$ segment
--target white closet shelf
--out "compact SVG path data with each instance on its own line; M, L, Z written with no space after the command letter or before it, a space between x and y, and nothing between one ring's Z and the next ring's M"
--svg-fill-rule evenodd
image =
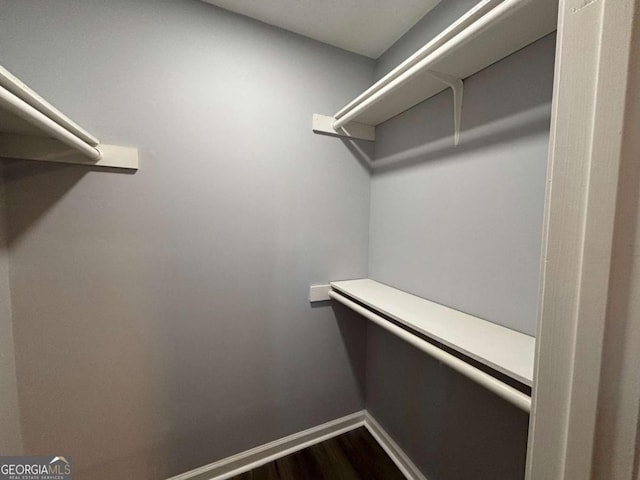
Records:
M374 127L450 87L454 91L455 131L456 139L459 134L462 107L463 79L468 77L556 30L558 0L484 0L388 74L331 117L315 114L313 118L313 132L374 141L375 135L371 133Z
M501 373L531 387L533 377L535 346L535 338L530 336L453 309L424 299L369 279L352 280L331 282L331 288L335 291L405 326L411 331L417 332ZM335 294L331 297L337 299Z
M138 152L135 148L101 144L99 140L68 118L0 65L0 157L87 165L91 166L134 170L138 170Z

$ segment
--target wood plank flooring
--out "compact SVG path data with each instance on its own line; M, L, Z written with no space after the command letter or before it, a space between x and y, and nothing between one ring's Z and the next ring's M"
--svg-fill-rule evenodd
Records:
M325 441L264 465L246 473L234 477L229 480L407 480L404 476L365 428L362 427L352 431Z

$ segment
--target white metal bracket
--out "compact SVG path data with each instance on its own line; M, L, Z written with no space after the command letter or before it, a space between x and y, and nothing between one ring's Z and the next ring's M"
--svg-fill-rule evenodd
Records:
M351 122L337 129L332 126L335 121L334 117L317 114L313 114L312 123L312 130L316 133L328 134L329 135L369 141L375 141L375 127L373 126L356 122Z
M454 144L458 146L460 135L463 97L464 85L463 80L457 77L451 75L429 70L428 72L430 75L444 83L453 90L454 110Z

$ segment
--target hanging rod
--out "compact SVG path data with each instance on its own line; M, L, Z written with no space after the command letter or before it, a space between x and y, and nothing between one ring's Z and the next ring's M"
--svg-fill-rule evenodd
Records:
M472 22L476 21L502 1L503 0L482 0L475 6L439 34L432 40L383 77L368 89L344 107L334 115L334 119L339 119L360 103L390 83L436 50L458 33L469 26Z
M531 398L525 394L455 356L439 348L411 333L332 290L328 295L333 299L341 303L422 351L428 354L449 367L484 387L527 413L531 411Z
M55 108L18 78L10 72L0 65L0 87L4 88L70 132L92 146L97 147L100 142L97 138L78 125Z
M5 88L0 86L0 106L51 136L76 150L88 158L95 161L100 159L102 155L99 149L86 142L44 114Z
M338 113L339 117L333 122L333 128L338 130L359 115L422 72L431 68L440 60L452 51L470 41L483 32L510 15L517 10L535 0L506 0L472 23L459 33L444 43L430 54L385 85L375 91L370 95L353 105L348 111L342 110Z

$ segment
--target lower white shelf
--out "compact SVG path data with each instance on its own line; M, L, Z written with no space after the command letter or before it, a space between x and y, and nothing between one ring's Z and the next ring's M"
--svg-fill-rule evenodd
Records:
M424 335L493 369L528 386L532 385L535 349L535 338L530 336L453 309L418 297L369 279L330 282L332 289L365 306L372 310L396 321L414 331Z

